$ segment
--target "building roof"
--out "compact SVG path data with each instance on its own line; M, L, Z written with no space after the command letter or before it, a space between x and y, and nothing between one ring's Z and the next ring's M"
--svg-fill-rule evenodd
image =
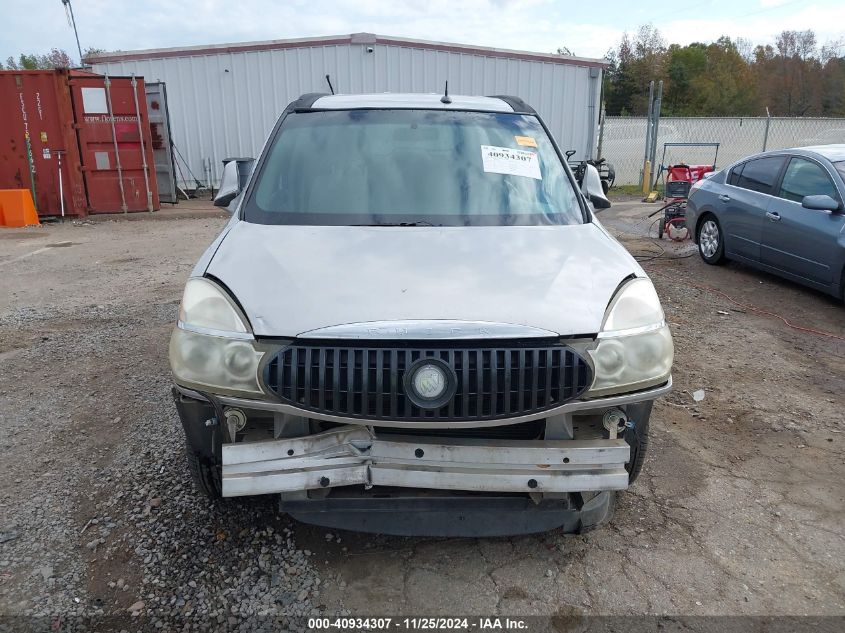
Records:
M387 45L513 59L568 65L598 67L603 68L609 65L606 60L553 54L484 47L471 45L384 36L368 33L354 33L356 34L223 44L110 52L86 56L85 60L87 64L179 57L213 55L218 54L351 44Z
M311 107L315 109L391 108L447 109L462 110L471 110L512 113L515 109L500 97L487 97L450 95L451 103L441 103L442 94L388 93L375 94L345 95L341 94L322 96L314 101Z

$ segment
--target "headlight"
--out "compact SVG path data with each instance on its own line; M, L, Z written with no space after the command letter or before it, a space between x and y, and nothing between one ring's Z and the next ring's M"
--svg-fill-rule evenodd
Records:
M660 302L650 280L639 278L627 283L616 295L608 308L602 329L594 349L588 351L594 363L594 381L587 395L591 397L633 391L664 383L670 378L674 352L672 339Z
M200 328L216 330L226 335L231 333L250 334L249 329L230 298L215 284L208 279L200 278L191 278L186 284L179 312L179 324L188 328Z
M220 287L207 279L195 278L189 280L186 286L179 312L179 320L171 338L170 347L170 360L172 371L177 382L186 386L218 392L246 393L259 395L263 393L258 382L257 374L261 353L255 347L255 342L246 321L235 304Z

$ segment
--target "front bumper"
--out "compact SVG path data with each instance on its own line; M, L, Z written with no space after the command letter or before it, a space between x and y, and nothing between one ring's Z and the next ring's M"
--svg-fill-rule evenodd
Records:
M439 494L413 497L385 496L367 498L349 497L281 501L281 510L298 521L334 529L404 536L451 537L495 537L544 532L558 528L567 533L580 533L591 529L609 520L613 512L615 492L605 491L586 499L577 493L558 499L547 499L537 502L525 495L493 495L479 496Z
M319 426L335 423L335 419L311 421L311 431L306 417L314 414L282 404L201 393L178 386L174 391L179 412L192 450L217 467L224 497L277 493L287 493L286 498L322 498L331 489L384 490L394 488L415 494L414 490L462 491L469 494L518 493L542 497L546 494L617 490L628 487L631 455L630 438L572 434L572 416L599 416L608 409L622 407L637 423L636 429L647 427L651 400L671 390L671 381L665 385L632 394L568 402L561 407L545 413L546 439L492 439L479 432L476 437L457 437L449 431L466 428L466 423L431 424L423 432L411 427L385 429L356 420L340 420L340 424L319 433ZM300 420L305 424L296 436L233 442L227 440L225 425L207 423L213 418L221 420L229 407L286 420ZM489 428L492 436L496 426L526 422L522 419L476 421L474 431ZM549 420L568 421L570 434L549 433Z
M309 490L355 485L484 492L559 493L625 489L629 483L625 464L630 459L630 446L623 440L554 440L522 441L394 436L385 440L366 427L349 425L311 436L249 443L224 444L222 448L222 493L226 497Z

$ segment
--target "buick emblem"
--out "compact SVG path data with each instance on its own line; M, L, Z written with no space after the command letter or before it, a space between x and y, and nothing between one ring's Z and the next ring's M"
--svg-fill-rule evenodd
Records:
M448 364L437 358L426 357L419 359L409 367L404 377L405 393L413 404L423 409L435 409L445 406L454 395L457 385L457 378L455 372Z
M427 400L433 400L439 398L445 392L447 384L446 380L446 376L442 369L432 364L426 364L419 367L414 373L412 378L414 389L418 396Z

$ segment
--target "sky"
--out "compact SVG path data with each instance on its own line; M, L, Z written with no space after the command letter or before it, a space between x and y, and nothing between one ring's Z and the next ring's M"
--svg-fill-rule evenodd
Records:
M603 57L608 50L617 46L623 32L633 33L640 24L653 23L669 43L688 44L695 41L711 42L722 35L747 38L755 43L769 43L784 29L814 29L820 43L845 39L845 0L693 0L685 3L649 0L602 0L595 2L557 0L72 0L81 46L113 51L343 34L366 31L378 34L551 53L564 46L581 57ZM75 60L79 56L62 0L0 0L0 60L22 53L46 53L53 47L65 49Z

